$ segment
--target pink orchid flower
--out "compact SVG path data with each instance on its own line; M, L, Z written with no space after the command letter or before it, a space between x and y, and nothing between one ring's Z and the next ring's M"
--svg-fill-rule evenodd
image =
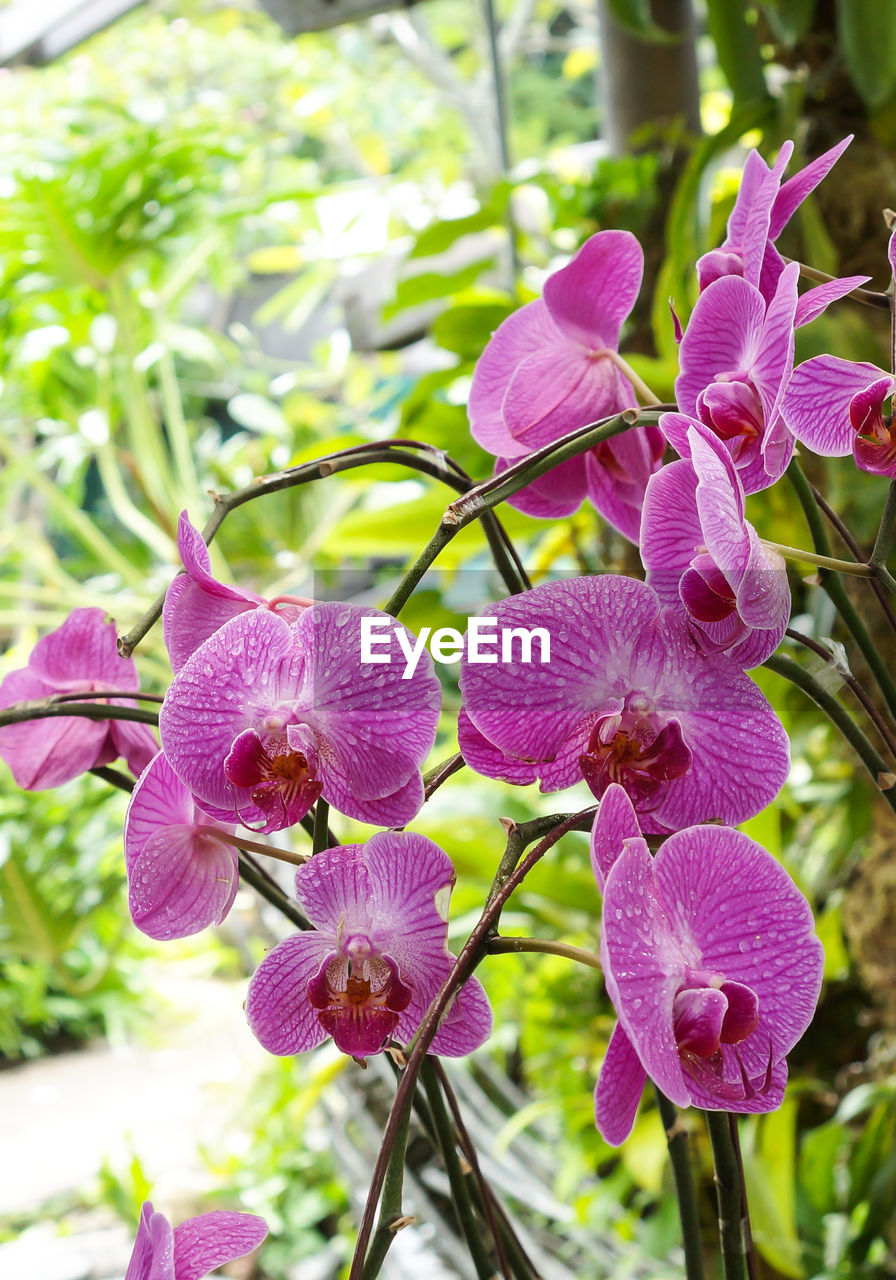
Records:
M776 859L748 837L728 827L698 826L676 832L651 856L630 802L621 787L613 786L603 797L592 831L592 866L603 895L601 957L607 989L619 1017L595 1090L595 1119L605 1141L617 1147L629 1135L647 1077L677 1106L750 1113L773 1111L782 1102L787 1078L786 1056L809 1026L820 994L824 957L808 902Z
M626 231L607 230L590 237L568 264L547 279L542 297L522 307L498 326L476 366L468 405L471 433L484 449L497 456L497 472L574 429L637 405L631 385L616 363L620 330L639 293L644 258L636 238ZM532 516L551 518L573 514L587 496L605 519L632 541L637 539L642 498L648 477L660 464L665 444L657 427L637 427L555 468L508 499L512 505Z
M253 1215L224 1211L215 1211L186 1220L173 1229L165 1216L154 1210L150 1201L143 1204L133 1253L124 1280L201 1280L213 1270L254 1250L266 1237L268 1229L263 1219Z
M107 765L123 756L134 774L139 774L159 749L149 725L123 720L95 721L83 717L63 716L23 722L0 728L0 755L8 764L18 786L29 791L56 787L91 769ZM88 701L93 691L139 689L139 682L134 661L118 656L115 625L100 608L77 608L60 627L37 642L25 667L9 673L0 685L0 708L64 693L83 694ZM133 700L115 699L116 705L135 706Z
M427 837L412 833L386 832L375 835L367 843L336 847L317 854L295 874L299 903L315 929L285 939L265 958L250 983L246 1007L249 1026L266 1049L275 1054L290 1055L314 1048L331 1035L340 1050L359 1059L381 1051L391 1038L407 1045L455 962L446 945L448 899L456 877L449 857ZM437 1030L430 1052L447 1056L463 1056L481 1045L491 1032L492 1014L484 991L476 978L469 978Z

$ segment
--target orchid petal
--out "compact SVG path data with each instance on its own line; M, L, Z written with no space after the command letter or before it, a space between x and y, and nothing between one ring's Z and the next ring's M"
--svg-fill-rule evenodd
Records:
M598 1131L610 1146L617 1147L623 1143L631 1132L647 1075L621 1023L617 1022L611 1037L595 1089L595 1120Z

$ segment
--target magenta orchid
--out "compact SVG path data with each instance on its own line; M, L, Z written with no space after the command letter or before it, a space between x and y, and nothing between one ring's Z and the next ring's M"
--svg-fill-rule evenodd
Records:
M232 906L238 886L237 849L219 836L233 834L235 826L222 824L197 808L190 792L177 777L162 752L158 753L138 780L129 804L124 826L124 848L129 890L129 909L135 926L150 937L164 940L185 937L222 921Z
M250 1027L264 1047L274 1054L290 1055L314 1048L331 1035L341 1051L359 1059L380 1052L392 1038L405 1045L417 1030L425 1012L451 971L454 961L446 946L448 900L456 877L449 857L427 837L413 833L383 832L374 836L364 845L339 846L319 853L295 873L299 903L315 929L285 939L265 958L250 983L246 1009ZM470 1053L487 1039L492 1025L491 1009L479 981L470 977L453 1002L432 1041L431 1052L453 1057Z
M0 727L0 754L9 766L18 786L31 791L56 787L91 769L104 766L123 756L134 774L139 774L159 749L149 725L123 720L95 721L83 717L61 716ZM0 709L19 702L41 700L57 694L82 694L88 700L94 691L117 690L137 691L139 682L134 661L118 656L115 626L99 608L77 608L58 629L39 640L32 651L26 667L10 672L0 684ZM133 699L115 699L116 705L135 706Z
M598 577L548 583L494 605L490 611L499 630L543 628L550 636L550 661L462 661L460 678L465 714L458 736L465 761L477 772L520 784L538 777L543 792L557 791L584 779L598 799L614 781L625 787L647 831L664 833L701 821L740 822L760 811L778 793L788 772L788 739L772 708L742 669L724 653L701 654L683 617L661 606L657 593L644 582L618 577Z
M792 370L794 346L794 318L797 305L798 264L790 264L781 272L773 298L768 304L757 287L740 276L725 276L713 282L698 299L679 348L680 372L674 388L680 413L661 415L660 425L670 443L683 457L688 455L687 431L690 418L703 422L726 444L747 495L764 489L780 478L792 455L794 441L780 417L780 402Z
M852 140L853 135L849 135L782 185L783 173L793 154L794 144L790 141L783 142L774 166L769 167L756 150L751 150L746 160L738 195L728 222L726 238L721 247L704 255L697 262L698 281L701 292L720 277L739 276L757 288L768 305L774 298L785 263L774 244L797 209L827 174ZM810 289L800 299L794 316L794 327L799 327L817 316L831 303L866 281L869 277L851 277L829 281Z
M794 372L782 402L781 411L788 428L799 441L813 451L824 456L853 456L857 466L865 471L890 477L896 476L896 435L891 416L884 413L884 403L891 398L896 387L896 379L872 364L853 362L830 355L821 355L804 362Z
M187 1220L172 1229L167 1218L147 1201L143 1204L134 1248L124 1280L201 1280L213 1270L256 1249L266 1237L268 1230L264 1220L254 1215L225 1211L214 1211Z
M274 832L298 823L319 796L346 815L378 825L402 825L416 814L424 800L420 766L433 745L440 706L440 685L425 651L408 679L396 636L400 630L409 644L414 638L396 623L387 636L394 651L385 666L362 663L362 618L386 616L377 611L347 604L319 603L303 611L293 624L269 610L245 611L224 624L187 660L171 684L159 717L163 748L174 771L195 796L200 807L223 822L238 822L255 830Z
M724 650L746 669L762 664L774 651L784 635L790 615L790 596L784 561L778 552L762 543L753 527L745 519L743 489L733 460L721 441L703 424L691 420L687 433L689 459L669 464L649 480L642 514L641 555L649 582L664 605L684 610L698 644L706 651Z
M468 407L472 436L496 458L498 471L573 430L637 405L631 385L616 363L620 329L639 293L644 258L637 240L627 231L602 231L588 239L566 266L549 277L542 297L522 307L499 326L476 365ZM642 498L648 477L659 467L665 445L659 429L643 426L605 442L581 456L563 463L510 498L511 504L530 515L547 518L571 515L588 496L599 512L625 536L636 541Z
M592 832L592 866L603 894L601 957L607 989L618 1016L595 1092L595 1122L605 1141L618 1146L630 1133L642 1090L648 1076L675 1105L736 1112L767 1112L780 1106L787 1078L786 1056L809 1026L820 993L824 956L807 900L775 858L748 837L732 829L700 825L674 833L652 858L628 798L616 785L604 795Z
M220 582L211 575L211 563L208 548L200 533L190 523L186 512L181 512L178 525L178 548L186 571L173 580L166 593L163 611L163 637L173 669L176 673L196 649L224 623L241 613L259 608L272 609L291 623L311 601L292 597L280 597L269 601L258 595Z

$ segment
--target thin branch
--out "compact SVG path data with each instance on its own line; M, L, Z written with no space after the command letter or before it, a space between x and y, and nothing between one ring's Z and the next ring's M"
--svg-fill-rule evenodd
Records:
M109 703L73 702L61 703L53 698L17 703L0 711L0 727L38 719L53 718L82 717L91 721L125 720L158 726L158 713L140 707L122 707Z
M436 766L423 776L425 801L429 799L446 780L466 765L462 755L458 752Z
M703 1258L699 1218L693 1174L688 1147L688 1132L675 1106L661 1091L658 1087L654 1086L657 1103L666 1138L675 1183L681 1223L686 1275L687 1280L703 1280Z
M861 562L865 560L865 555L858 543L837 512L833 509L824 496L813 484L810 490L817 505L834 528L848 549L857 561ZM870 583L885 616L892 630L896 633L896 618L888 592L874 576Z
M782 676L803 690L825 713L854 749L870 774L876 786L892 809L896 812L896 775L892 772L842 705L808 672L792 659L779 655L772 655L763 665L768 669Z
M896 738L860 682L847 670L838 665L830 651L822 644L792 628L788 628L784 634L810 650L822 659L826 664L852 692L876 727L882 739L896 762Z
M599 956L583 948L568 944L547 939L524 937L493 936L488 942L486 948L488 954L507 954L528 952L557 955L578 963L601 971L602 967Z
M508 877L499 891L492 896L457 959L447 979L426 1012L414 1040L404 1073L397 1090L373 1173L367 1201L361 1223L348 1280L366 1280L365 1263L376 1211L394 1146L411 1103L420 1069L441 1021L459 989L470 976L484 954L486 942L496 927L506 901L532 868L562 836L593 816L593 807L560 819L551 831L530 852ZM508 844L513 838L526 844L531 841L530 824L513 825L508 833ZM538 829L540 825L537 819L533 825Z
M210 545L224 520L236 508L265 494L282 491L360 467L381 463L405 466L438 480L461 494L473 489L473 482L461 468L441 450L418 441L397 439L352 446L307 463L255 479L242 489L225 494L214 494L215 508L202 531L203 540ZM498 568L511 594L525 589L530 585L506 532L491 514L483 523ZM118 640L119 655L127 659L161 615L166 592L163 591L133 628Z

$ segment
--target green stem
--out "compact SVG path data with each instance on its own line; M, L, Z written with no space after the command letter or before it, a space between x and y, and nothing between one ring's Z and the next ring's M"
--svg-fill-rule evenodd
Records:
M394 1145L410 1107L418 1076L427 1052L446 1012L461 986L471 975L484 954L487 941L497 927L505 903L532 868L564 834L593 818L593 807L561 819L536 845L507 878L499 891L491 895L483 912L467 940L442 987L430 1005L413 1040L404 1073L398 1087L373 1172L364 1213L360 1225L348 1280L367 1280L365 1263L377 1204L384 1189L384 1178L393 1158ZM508 843L513 840L524 848L533 838L533 829L540 830L540 819L530 824L510 824Z
M250 854L241 851L238 856L240 879L248 884L297 928L304 931L311 929L310 923L267 872L254 861Z
M486 949L489 954L532 952L555 955L570 959L577 963L599 970L602 968L600 958L592 952L570 944L539 938L495 936L488 940Z
M190 439L177 380L173 354L169 346L163 343L164 350L158 364L159 382L163 412L174 463L182 491L190 502L201 493L199 482L195 467Z
M688 1150L688 1133L674 1104L654 1085L657 1103L666 1138L675 1184L681 1222L686 1276L687 1280L703 1280L704 1271L699 1219L693 1175Z
M312 853L316 854L332 846L331 835L328 824L329 814L329 804L320 796L315 804L314 813L312 843Z
M872 578L875 574L868 564L838 559L829 556L817 554L788 546L766 539L761 539L763 545L777 552L785 558L794 561L813 565L854 576Z
M41 700L16 704L0 711L0 727L37 719L79 716L93 721L126 720L144 723L154 726L158 726L158 712L138 707L121 707L110 704L80 703L63 703Z
M874 546L869 559L869 564L876 567L885 568L893 537L894 529L894 521L896 521L896 479L891 481Z
M308 856L299 854L230 834L219 827L199 825L195 829L197 834L203 834L208 835L241 851L258 853L292 865L303 866L308 860Z
M719 1228L724 1280L745 1280L746 1242L749 1223L747 1207L742 1197L738 1163L733 1144L727 1111L707 1111L706 1116L713 1152L719 1219Z
M843 706L820 683L795 661L782 655L772 655L763 665L768 669L782 676L801 689L820 707L854 749L889 805L896 813L896 777Z
M406 1107L400 1117L384 1178L382 1200L378 1222L361 1274L362 1280L374 1280L379 1274L382 1264L398 1230L404 1225L402 1210L402 1196L405 1155L410 1117L410 1107Z
M481 1233L481 1226L475 1215L469 1189L468 1180L461 1167L457 1152L455 1135L432 1062L428 1056L422 1065L420 1075L429 1105L437 1140L452 1191L453 1201L459 1225L475 1268L478 1280L490 1280L494 1273L494 1268Z
M896 717L896 686L871 637L849 598L840 579L822 570L819 576L821 585L833 603L846 627L856 642L881 691L891 715ZM830 548L820 511L814 499L810 485L797 460L794 456L786 473L799 499L809 526L814 548L819 555L830 555Z

